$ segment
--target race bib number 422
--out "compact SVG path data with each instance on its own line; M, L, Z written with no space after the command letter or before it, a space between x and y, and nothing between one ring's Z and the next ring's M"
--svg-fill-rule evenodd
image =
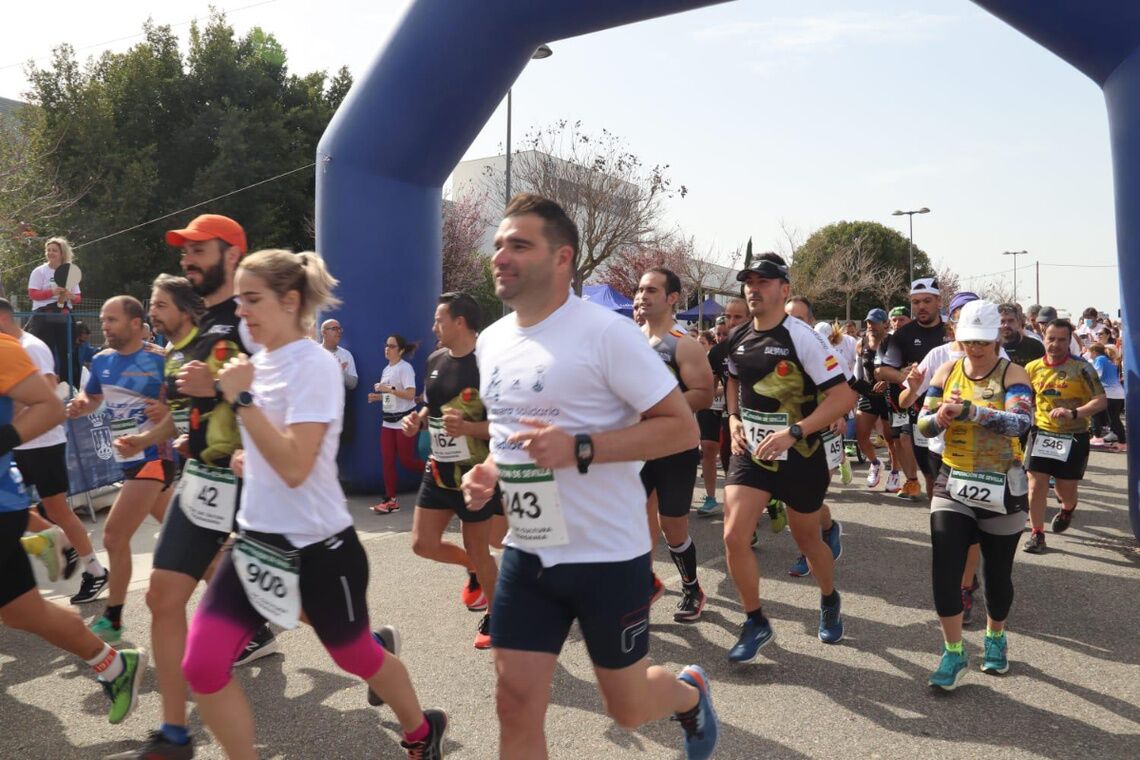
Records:
M564 514L559 499L557 487L551 470L531 464L498 464L504 510L510 527L511 537L521 547L539 549L565 545L569 540Z
M954 501L970 506L1005 514L1005 495L1006 477L1004 473L982 472L969 472L952 469L947 482L947 489Z

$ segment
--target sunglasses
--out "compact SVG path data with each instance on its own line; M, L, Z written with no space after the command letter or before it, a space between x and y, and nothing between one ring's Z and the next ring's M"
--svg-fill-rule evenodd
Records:
M995 341L966 340L968 341L962 341L962 344L967 347L974 348L984 348L992 345Z

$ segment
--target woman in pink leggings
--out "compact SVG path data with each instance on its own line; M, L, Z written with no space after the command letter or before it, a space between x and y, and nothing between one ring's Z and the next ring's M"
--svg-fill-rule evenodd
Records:
M253 715L240 685L231 679L232 664L266 619L290 629L304 618L340 668L366 681L372 691L392 708L403 731L402 744L414 758L439 758L448 718L441 710L422 711L407 672L395 654L384 649L370 631L366 597L369 563L356 535L337 476L336 457L343 412L343 385L337 360L308 336L316 310L337 305L331 291L336 283L317 254L272 250L251 254L239 266L236 278L240 312L256 342L265 347L248 360L243 356L231 360L219 375L222 392L240 417L243 447L235 456L234 471L245 477L236 518L240 534L229 554L223 557L191 622L182 668L204 721L231 760L255 759ZM201 512L232 513L237 497L237 482L218 473L186 470L183 488Z
M426 463L419 458L416 448L416 439L402 435L402 419L415 408L416 385L414 369L406 359L414 352L419 344L408 342L403 336L393 335L387 338L385 345L385 355L389 363L384 369L380 380L368 397L370 402L381 401L383 422L380 433L380 442L385 492L385 500L371 508L376 514L386 514L399 510L396 498L397 482L396 457L404 468L417 476L422 473Z

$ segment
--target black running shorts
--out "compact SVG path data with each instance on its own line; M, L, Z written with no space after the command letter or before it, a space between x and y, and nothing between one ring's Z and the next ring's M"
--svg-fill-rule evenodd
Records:
M29 560L20 540L24 533L29 515L26 509L0 513L0 609L36 587L35 577Z
M695 489L697 468L701 457L699 449L692 449L675 454L645 462L640 474L647 496L656 491L658 499L658 510L661 515L668 517L686 517L692 507L693 495Z
M719 443L721 430L721 424L723 413L718 410L705 409L697 411L696 416L700 432L700 440Z
M784 502L788 509L805 514L813 513L821 509L830 481L830 475L823 446L817 445L812 455L805 458L794 450L788 450L788 460L757 464L749 454L732 454L725 486L744 486L767 492L773 498Z
M462 522L471 523L483 522L496 515L503 515L501 492L497 485L494 494L487 504L480 510L471 510L467 507L461 490L440 483L433 466L433 460L429 459L425 464L425 468L416 502L417 507L432 510L449 510L455 513Z
M1087 466L1090 450L1090 435L1086 433L1073 434L1073 440L1067 460L1062 462L1056 459L1032 455L1036 438L1044 433L1034 427L1030 432L1025 445L1025 469L1029 472L1047 474L1059 480L1083 480Z
M34 486L41 499L61 494L66 495L69 489L69 481L66 457L66 442L55 445L31 449L17 449L13 451L14 460L26 485Z

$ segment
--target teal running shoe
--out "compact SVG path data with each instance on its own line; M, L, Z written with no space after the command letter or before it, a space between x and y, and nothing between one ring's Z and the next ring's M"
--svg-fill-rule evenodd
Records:
M697 508L696 512L699 517L708 517L713 515L720 511L721 506L714 496L706 496L701 506Z
M125 627L121 625L117 629L106 616L101 616L90 626L90 630L97 635L100 639L109 644L116 644L121 642L122 638L122 634Z
M988 674L1001 675L1007 673L1009 669L1009 664L1007 655L1008 649L1008 643L1007 636L994 637L987 634L984 640L984 659L981 667L981 671Z
M927 678L929 685L940 688L946 691L952 691L957 687L965 674L969 660L964 653L959 654L944 649L938 669Z

